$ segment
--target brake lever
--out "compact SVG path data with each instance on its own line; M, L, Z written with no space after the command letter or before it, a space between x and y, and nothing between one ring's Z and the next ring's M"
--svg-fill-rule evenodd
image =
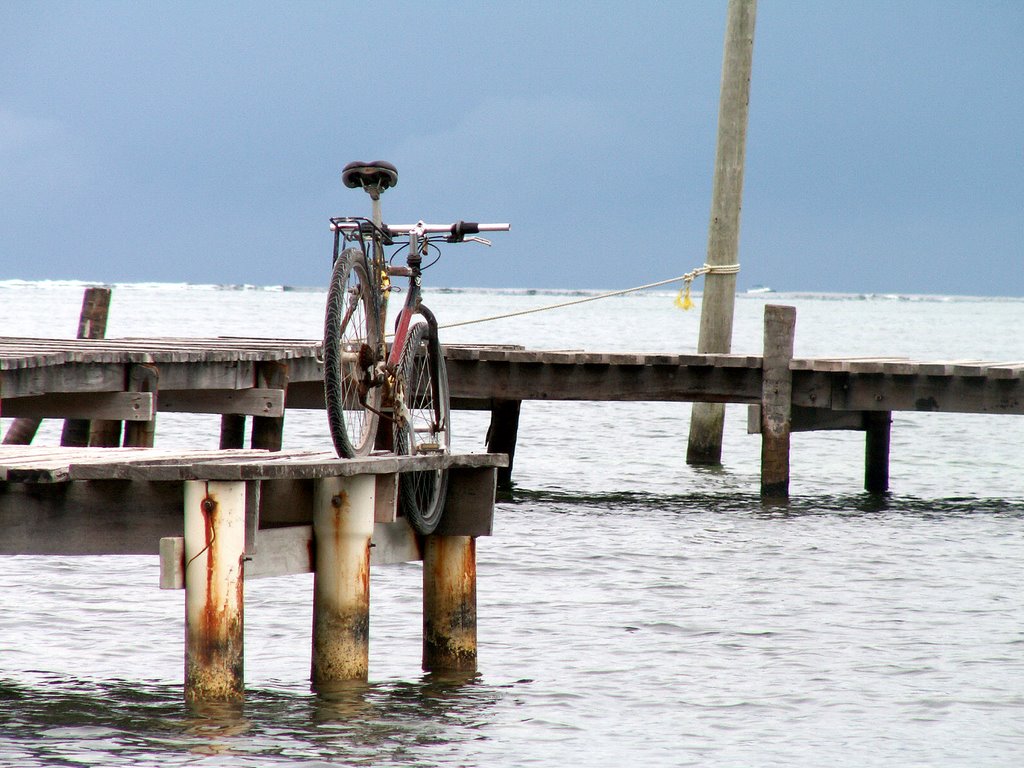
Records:
M472 241L480 243L486 246L491 246L492 242L489 240L478 236L466 236L463 241Z

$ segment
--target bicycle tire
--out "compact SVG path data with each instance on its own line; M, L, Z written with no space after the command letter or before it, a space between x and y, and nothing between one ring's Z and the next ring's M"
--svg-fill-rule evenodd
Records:
M380 348L380 329L375 290L369 279L369 268L365 257L359 249L344 250L335 262L328 291L323 342L325 400L331 437L338 455L345 459L368 454L374 446L382 390L371 381Z
M443 354L439 345L430 343L430 331L427 323L419 322L411 328L401 354L397 375L404 414L394 420L394 450L398 455L414 455L428 453L448 453L450 446L450 406L447 373ZM425 535L435 530L442 517L447 487L447 469L400 473L399 492L400 509L418 533Z

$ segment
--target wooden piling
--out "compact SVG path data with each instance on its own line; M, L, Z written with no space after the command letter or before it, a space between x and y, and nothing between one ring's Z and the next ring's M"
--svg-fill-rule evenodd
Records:
M3 444L8 445L30 445L43 419L32 417L21 417L15 419L9 427L3 438Z
M159 371L156 366L145 364L134 364L129 368L128 379L128 390L135 392L158 393ZM132 421L126 422L124 432L124 447L153 447L155 438L156 418L154 413L154 418L147 421Z
M497 490L506 492L512 489L512 470L516 445L521 405L521 400L497 400L492 403L491 410L491 417L486 439L488 453L502 453L508 455L509 461L507 467L499 468L497 472Z
M762 450L761 455L761 495L763 500L782 501L788 499L790 474L790 445L792 394L792 374L790 366L793 357L796 313L794 306L765 306L761 417Z
M315 549L313 632L311 678L313 690L326 691L336 684L368 680L370 541L374 526L376 477L370 475L346 477L329 477L316 481L314 491L313 530Z
M756 0L729 0L723 61L716 158L706 263L712 267L738 264L740 219L756 7ZM730 353L735 297L736 275L711 272L704 277L698 347L698 353ZM721 450L724 425L724 404L697 402L692 406L687 458L687 463L697 465L717 465L721 463Z
M246 419L245 415L239 414L223 414L221 418L221 426L219 448L223 450L228 449L240 449L244 447L244 438Z
M243 591L245 531L245 482L186 481L184 485L184 542L186 606L185 677L185 698L189 701L237 701L243 699Z
M892 415L890 411L870 411L863 414L865 431L865 489L868 493L877 494L887 493L889 489L889 466L890 442Z
M470 536L448 536L432 535L425 538L423 573L423 670L433 672L475 671L477 667L477 616L475 538Z
M92 286L85 289L76 338L81 339L102 339L105 335L109 311L111 288ZM88 446L90 443L91 421L83 419L66 419L62 429L61 446ZM30 425L24 424L18 428L18 433L24 436L29 432ZM108 433L109 427L105 425L103 435ZM27 442L31 442L32 437L28 436ZM37 419L34 426L38 427L39 422ZM34 436L35 430L31 429L31 435Z
M260 416L254 416L252 420L251 441L251 447L255 449L263 449L273 451L280 451L282 447L284 417ZM267 361L259 364L257 371L257 387L287 390L289 374L287 363L280 361Z

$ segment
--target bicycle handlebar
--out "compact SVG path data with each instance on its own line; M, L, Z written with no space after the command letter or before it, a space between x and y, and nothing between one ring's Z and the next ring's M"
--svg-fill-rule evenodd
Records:
M453 235L464 234L472 234L489 231L507 231L511 228L509 223L481 223L460 221L452 224L428 224L421 222L414 224L385 225L388 232L397 235L406 235L417 229L427 234L449 234Z
M415 231L425 234L446 234L456 242L462 240L465 235L493 231L510 231L510 223L483 223L459 221L451 224L429 224L422 222L414 224L385 224L381 226L386 233L399 236L408 235ZM361 228L360 220L331 219L331 231L355 231Z

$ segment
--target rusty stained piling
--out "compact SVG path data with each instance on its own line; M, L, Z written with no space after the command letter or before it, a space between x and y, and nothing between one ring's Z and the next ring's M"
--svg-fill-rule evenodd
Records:
M470 536L450 536L432 535L425 538L423 573L423 651L422 666L425 671L437 672L475 671L477 666L477 615L475 538Z
M356 681L366 681L368 677L369 639L370 550L375 514L376 477L371 475L348 477L330 477L315 481L313 524L315 553L312 656L311 677L313 691L327 691L333 685Z
M245 482L186 481L184 485L184 520L186 631L185 658L185 698L189 701L240 701L243 697L243 591L245 532Z
M770 305L765 306L761 417L762 451L761 456L761 497L767 501L785 501L789 494L790 468L790 445L792 398L792 374L790 366L793 356L796 312L794 307Z

